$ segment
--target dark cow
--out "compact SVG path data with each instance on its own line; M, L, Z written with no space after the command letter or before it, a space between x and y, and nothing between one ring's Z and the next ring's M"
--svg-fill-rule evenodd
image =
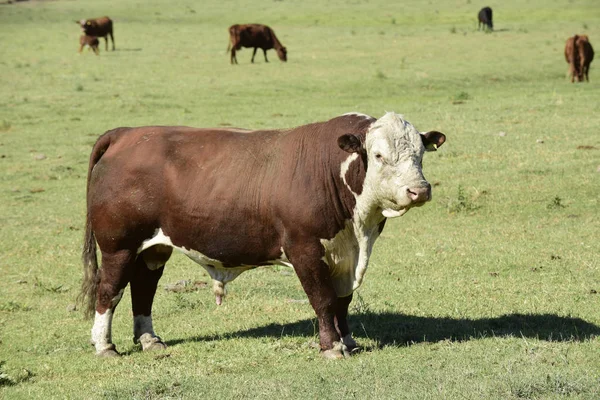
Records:
M98 46L99 46L99 42L97 38L93 36L81 35L80 38L80 44L79 53L81 53L83 49L86 45L90 47L90 49L92 49L96 55L99 55L99 51Z
M589 67L594 57L594 52L587 35L575 35L567 40L565 46L565 53L564 51L566 61L569 65L569 74L571 77L571 82L574 82L576 78L578 82L589 81Z
M81 295L87 299L87 311L95 316L91 337L98 355L118 355L110 337L113 314L129 282L131 290L134 340L145 350L164 348L165 344L154 332L151 313L154 295L165 265L174 247L205 268L212 278L216 304L221 304L227 284L243 272L258 266L277 264L293 267L318 318L321 350L327 358L341 358L357 347L347 323L348 308L354 292L363 281L374 242L382 230L387 218L398 217L431 199L431 186L424 178L421 167L424 151L436 149L445 142L445 135L435 131L422 134L399 114L387 113L380 120L361 114L348 114L323 122L282 130L255 131L156 126L114 129L101 136L93 147L89 164L87 190L87 219L83 257L85 274ZM97 267L96 242L102 254L102 268Z
M254 48L251 60L254 64L254 58L258 48L263 50L265 61L268 62L266 50L275 49L280 60L286 62L287 60L287 49L280 43L272 29L266 25L256 24L250 24L240 25L236 24L229 27L230 41L227 50L228 52L231 48L230 62L237 64L236 51L243 47L250 48Z
M492 8L488 7L484 7L479 11L478 15L478 19L479 23L478 25L478 29L479 31L482 27L485 29L493 30Z
M110 36L112 43L112 50L115 51L115 46L113 32L113 22L110 18L105 16L100 18L90 19L83 19L79 21L75 21L81 28L84 34L87 36L103 37L105 40L105 47L108 51L108 36Z

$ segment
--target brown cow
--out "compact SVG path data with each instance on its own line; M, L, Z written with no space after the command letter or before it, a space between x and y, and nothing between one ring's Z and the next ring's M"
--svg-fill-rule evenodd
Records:
M164 348L165 344L154 332L151 311L157 285L173 249L177 249L203 267L212 278L217 305L222 303L226 284L245 271L260 266L277 264L293 267L318 318L321 349L326 357L341 358L357 347L347 323L348 308L354 291L363 283L373 245L388 218L398 217L431 199L431 187L422 174L422 158L425 150L435 150L445 142L445 135L434 131L422 134L399 114L388 113L379 119L352 113L323 122L282 130L252 131L223 128L206 129L158 126L113 129L100 136L93 148L89 163L87 190L87 219L83 256L85 276L81 294L87 301L88 314L95 314L91 340L98 355L117 355L111 336L113 314L129 282L131 290L134 340L145 350ZM102 254L102 268L97 267L96 242ZM416 221L408 230L422 229Z
M587 35L575 35L567 40L565 46L565 58L567 63L569 63L569 74L571 77L571 82L574 82L576 78L578 82L589 81L589 67L594 57L594 52Z
M90 19L83 19L79 21L75 21L81 28L84 34L87 36L103 37L105 40L106 50L108 50L108 36L110 36L112 43L112 50L115 51L115 46L113 32L113 22L110 18L105 16L100 18Z
M93 50L96 55L99 55L99 48L98 50L99 42L97 38L98 37L84 35L80 35L80 44L79 53L81 53L84 47L87 45Z
M230 41L227 51L231 50L230 62L237 64L236 51L243 47L250 48L254 48L251 60L254 64L254 58L258 48L263 50L265 61L268 62L266 51L274 48L276 51L280 60L286 62L287 60L287 49L280 43L272 29L266 25L256 24L250 24L240 25L236 24L229 27Z

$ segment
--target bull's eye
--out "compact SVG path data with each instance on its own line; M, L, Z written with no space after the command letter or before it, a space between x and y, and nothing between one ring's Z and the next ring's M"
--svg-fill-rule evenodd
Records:
M382 164L386 164L388 163L386 158L380 153L375 153L375 157L376 161Z

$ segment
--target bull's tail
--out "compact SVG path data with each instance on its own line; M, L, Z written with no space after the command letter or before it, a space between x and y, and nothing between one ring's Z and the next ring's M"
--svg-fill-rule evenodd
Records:
M233 45L234 47L233 40L234 42L235 31L233 26L229 28L229 40L226 52L227 54L231 49Z
M100 280L95 237L92 227L89 206L86 215L86 227L85 231L82 255L84 274L80 292L77 299L79 303L83 305L84 313L88 318L93 316L96 306L97 288ZM91 153L88 170L87 185L87 192L89 192L91 174L94 167L108 148L111 141L111 132L106 133L98 139Z
M78 300L83 304L85 316L89 318L93 315L96 304L96 294L99 281L98 264L97 260L95 236L92 230L89 214L86 223L86 228L82 256L84 275Z
M226 53L233 49L238 50L241 48L240 39L239 25L232 25L229 29L229 41Z

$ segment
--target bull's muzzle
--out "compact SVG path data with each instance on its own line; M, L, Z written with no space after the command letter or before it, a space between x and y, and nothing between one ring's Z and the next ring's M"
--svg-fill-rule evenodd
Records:
M406 189L408 198L415 204L419 204L424 203L431 200L431 185L427 182L426 186L412 187L407 187Z

